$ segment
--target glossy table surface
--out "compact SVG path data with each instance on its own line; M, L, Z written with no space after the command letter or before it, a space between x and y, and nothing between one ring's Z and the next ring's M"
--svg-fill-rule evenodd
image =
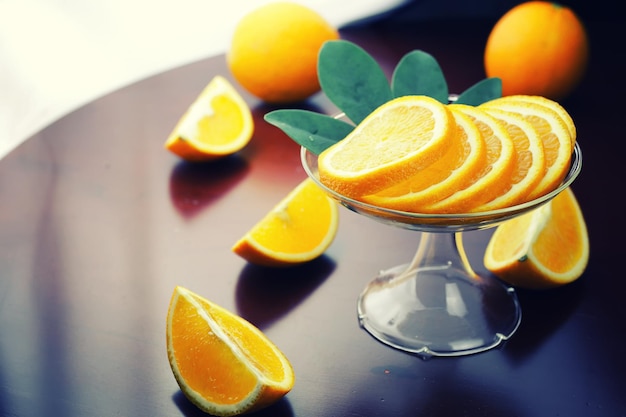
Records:
M621 227L625 152L624 113L614 100L624 96L624 63L616 60L608 46L620 29L600 22L589 22L593 58L581 88L563 102L576 121L583 158L583 172L573 185L589 227L592 257L584 276L574 284L547 292L518 291L523 310L522 326L502 348L466 357L423 360L382 345L357 326L356 297L378 270L409 261L421 234L378 224L342 208L338 236L324 257L296 268L276 270L249 265L230 251L231 245L304 177L297 145L261 118L271 108L246 95L254 113L256 128L251 144L235 156L212 164L185 164L162 148L163 142L182 113L214 74L228 75L223 55L211 58L148 79L96 100L40 132L0 161L0 416L200 416L200 412L183 397L170 371L165 348L165 317L173 288L180 284L243 316L263 330L288 356L296 370L296 386L283 400L256 415L271 416L626 416L626 362L622 340L626 330L624 244ZM446 74L451 91L460 91L483 78L482 50L489 26L485 21L417 26L401 19L376 21L342 30L343 38L355 41L375 56L389 74L400 57L411 49L422 49L436 56ZM470 261L478 272L485 272L481 257L491 231L469 232L464 237ZM329 113L335 110L321 94L307 102L306 107Z

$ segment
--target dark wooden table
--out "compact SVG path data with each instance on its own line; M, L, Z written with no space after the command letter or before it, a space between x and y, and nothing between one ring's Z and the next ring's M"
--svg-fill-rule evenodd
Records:
M294 364L297 380L294 390L278 403L257 415L310 417L335 416L626 416L626 361L622 341L626 329L624 243L622 232L625 153L624 64L610 48L622 29L599 21L589 22L592 56L587 77L576 93L563 102L576 120L583 154L583 172L573 187L586 216L591 242L591 260L583 278L571 285L547 292L519 291L524 314L520 329L504 347L473 356L425 360L385 347L357 326L356 296L378 270L408 261L417 246L420 234L377 224L342 208L338 236L325 256L309 264L290 269L276 270L249 265L230 251L231 245L304 177L297 146L279 131L263 122L262 115L271 108L246 95L255 115L256 131L251 144L238 155L213 164L186 165L163 149L164 140L185 109L215 74L229 75L221 55L147 79L97 100L41 131L0 162L0 416L202 416L182 395L170 371L165 348L165 316L174 285L182 285L249 319L274 340ZM398 59L411 49L423 49L439 59L453 91L460 91L483 78L482 50L491 22L475 21L416 24L401 18L374 22L342 30L343 38L355 41L374 54L389 74ZM470 260L478 272L485 272L481 257L491 231L469 232L465 239ZM319 94L305 106L328 113L334 108Z

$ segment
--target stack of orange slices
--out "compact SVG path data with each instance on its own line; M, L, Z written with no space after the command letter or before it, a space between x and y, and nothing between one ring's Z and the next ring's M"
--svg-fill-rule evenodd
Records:
M576 138L576 129L571 117L560 104L544 97L519 95L497 98L477 106L441 103L429 97L416 95L400 97L383 104L362 121L347 137L322 152L319 157L320 181L330 188L353 199L381 207L409 212L453 214L491 211L517 205L537 198L550 192L560 185L569 169Z

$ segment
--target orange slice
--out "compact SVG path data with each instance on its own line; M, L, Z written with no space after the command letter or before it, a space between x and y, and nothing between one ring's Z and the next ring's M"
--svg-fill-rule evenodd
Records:
M570 135L572 152L577 138L577 129L571 116L568 112L562 105L555 101L542 96L530 95L512 95L501 98L507 102L520 102L531 103L537 106L546 107L555 112L556 112L566 126Z
M256 327L242 318L184 288L179 286L174 289L167 316L166 335L168 357L172 370L181 390L190 401L205 412L218 416L229 416L261 409L275 402L289 392L294 384L294 373L291 364L282 352Z
M487 202L475 207L472 211L481 212L499 209L522 203L541 180L545 171L545 159L542 142L536 129L520 115L493 108L485 107L485 111L503 123L513 143L515 151L514 164L514 169L511 176L501 180L507 182L504 193Z
M552 200L539 208L501 224L496 230L490 240L484 256L484 263L487 268L500 278L515 286L535 289L550 288L573 282L581 276L587 266L589 255L589 242L587 228L579 205L571 189L567 188Z
M425 96L403 96L389 101L375 110L368 116L345 138L321 153L318 160L320 180L328 187L348 197L357 198L375 193L407 179L434 162L444 154L453 140L455 128L454 118L446 106L435 99Z
M532 200L553 190L560 184L565 176L570 165L572 153L571 137L567 126L557 112L548 107L528 101L517 101L506 98L498 98L482 104L481 107L499 109L519 114L527 121L532 124L539 133L543 146L545 158L545 171L541 180L535 188L528 194L528 199Z
M248 261L255 264L276 267L294 265L312 260L323 254L333 241L338 228L338 205L308 177L295 188L240 239L236 243L231 249L237 254Z
M507 183L503 178L509 178L513 171L515 151L513 142L503 124L484 111L473 106L458 104L450 104L449 107L455 112L460 112L468 116L479 130L486 145L486 162L481 169L476 172L469 181L468 186L460 189L451 195L435 203L423 208L424 212L435 213L465 213L503 193Z
M164 147L185 160L194 161L202 161L211 160L235 153L247 145L251 139L254 129L252 114L247 104L239 94L226 79L217 75L205 88L181 118L166 141Z
M436 161L404 181L373 195L362 197L364 202L378 206L404 211L423 212L423 207L437 202L466 187L486 165L486 149L485 142L480 131L469 117L451 108L453 117L455 121L455 131L452 142L444 155Z

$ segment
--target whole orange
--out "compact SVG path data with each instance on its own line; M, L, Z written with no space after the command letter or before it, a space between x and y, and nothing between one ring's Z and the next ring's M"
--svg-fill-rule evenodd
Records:
M321 89L317 75L317 59L319 50L325 41L339 39L339 32L323 18L318 12L297 3L279 1L263 5L243 16L236 26L227 55L227 63L233 76L241 86L260 99L273 103L289 103L304 100Z
M523 94L544 96L555 100L563 98L572 92L577 87L586 69L589 52L589 43L585 28L579 17L569 8L555 3L544 1L530 1L515 6L501 17L493 28L488 38L484 54L484 63L487 76L501 78L503 86L503 95Z

